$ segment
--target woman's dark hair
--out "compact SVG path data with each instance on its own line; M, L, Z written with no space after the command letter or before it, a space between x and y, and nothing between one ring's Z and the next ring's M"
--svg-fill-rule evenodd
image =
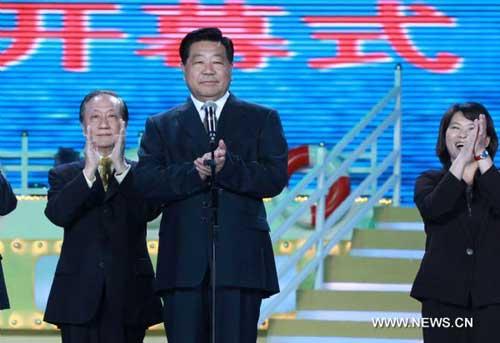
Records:
M446 146L446 132L453 116L458 112L462 112L465 118L472 121L479 118L479 114L484 114L486 119L486 133L490 138L490 142L486 149L493 160L498 147L498 138L495 130L493 121L487 109L482 104L475 102L464 102L466 103L454 104L446 111L441 120L436 148L436 154L444 167L448 168L451 164L451 159Z
M189 55L191 45L197 42L202 41L206 41L219 42L224 46L228 60L232 65L234 56L234 49L232 41L228 38L222 35L222 32L217 28L202 28L193 31L187 34L182 40L179 49L179 54L183 65L185 65Z
M85 107L88 102L94 98L101 95L107 95L111 96L115 98L120 102L121 112L121 116L125 123L128 123L129 115L127 104L125 102L118 94L112 91L108 90L94 90L86 95L83 99L80 104L79 113L79 118L81 123L83 123L84 115L85 111Z

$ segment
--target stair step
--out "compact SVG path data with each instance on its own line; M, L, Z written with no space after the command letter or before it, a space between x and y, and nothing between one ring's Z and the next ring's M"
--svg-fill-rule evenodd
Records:
M420 259L406 259L384 258L354 257L350 256L329 256L325 261L325 271L324 282L361 282L376 283L405 284L412 283L419 267L420 263Z
M416 312L420 311L420 303L409 296L408 293L398 292L371 292L316 290L299 290L297 293L297 311L310 310L338 310L361 311L377 311L400 312Z
M423 343L422 339L407 339L369 338L363 338L341 337L295 337L286 336L282 337L268 337L265 343Z
M348 254L331 255L326 258L324 264L324 288L319 290L297 290L295 318L270 318L266 343L422 343L422 330L419 326L421 304L409 296L409 292L424 253L425 241L422 220L416 208L377 207L374 212L375 229L358 228L353 231L351 245L347 250ZM392 324L382 327L375 325L374 320L393 320ZM400 323L406 320L408 325Z
M365 248L376 249L396 249L419 250L423 250L425 247L425 233L418 231L402 231L378 229L355 229L353 234L352 243L352 249L360 248L367 249Z
M405 328L401 327L376 327L370 322L339 321L317 320L293 319L281 319L271 318L268 333L268 339L273 336L304 337L341 337L364 338L381 338L386 339L390 338L419 339L421 336L421 329L417 327L409 327Z
M423 250L417 250L395 249L352 249L350 252L350 256L357 257L387 258L402 259L422 259L425 251Z
M374 207L374 221L379 222L422 222L422 219L416 207L392 207L385 206L381 207Z
M409 293L413 284L403 284L379 283L357 282L324 282L323 285L323 289L327 290L340 291L369 291L392 292L404 292Z
M384 222L380 221L380 222L375 223L374 227L379 229L383 229L395 231L416 231L423 232L424 230L424 224L421 222Z
M421 315L420 312L398 312L376 311L346 311L324 310L305 310L296 312L296 319L317 320L342 321L367 322L371 322L376 319L385 318L411 318L420 319Z

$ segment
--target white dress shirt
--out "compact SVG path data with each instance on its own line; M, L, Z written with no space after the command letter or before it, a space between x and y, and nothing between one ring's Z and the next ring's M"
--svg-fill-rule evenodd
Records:
M111 167L112 169L113 174L119 185L121 183L127 175L130 170L131 166L130 164L126 163L126 169L122 173L118 174L115 172L113 167ZM91 188L96 180L95 175L91 181L84 173L83 173L87 183L88 187ZM99 175L102 175L102 167L100 164L98 168Z
M216 117L217 121L219 120L222 110L230 94L228 90L222 97L215 101L213 102L215 102L217 106L216 111ZM201 109L204 104L205 103L197 99L191 94L191 98L199 114L202 124L205 117L205 111Z

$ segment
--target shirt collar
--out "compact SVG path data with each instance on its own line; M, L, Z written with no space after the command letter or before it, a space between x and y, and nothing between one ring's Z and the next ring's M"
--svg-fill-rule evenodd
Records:
M213 102L215 102L217 106L216 113L216 118L219 119L223 108L230 94L228 90L222 97L215 101ZM197 99L191 94L190 96L201 119L203 121L205 114L203 110L202 111L202 107L205 103Z

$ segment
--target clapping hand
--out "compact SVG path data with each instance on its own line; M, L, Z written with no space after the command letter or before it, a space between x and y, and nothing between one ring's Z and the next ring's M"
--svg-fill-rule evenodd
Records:
M83 171L88 180L93 180L95 176L95 173L99 165L100 157L95 141L95 138L90 124L87 128L85 136L86 140L85 149L85 166Z
M110 156L109 156L113 164L113 166L117 174L121 174L126 170L127 166L124 156L125 145L126 127L124 120L120 118L120 130L118 135L115 135L114 142L114 146Z
M477 135L475 140L474 151L474 155L476 156L480 154L485 150L489 143L489 138L487 135L486 118L484 114L480 114L479 119L474 121L475 126L477 126Z
M208 165L204 162L212 159L211 151L203 155L195 160L194 163L195 167L198 172L201 179L205 181L207 177L211 176L211 170L210 165ZM215 164L216 170L214 171L218 174L224 165L226 156L227 148L223 140L220 140L217 148L214 152Z

